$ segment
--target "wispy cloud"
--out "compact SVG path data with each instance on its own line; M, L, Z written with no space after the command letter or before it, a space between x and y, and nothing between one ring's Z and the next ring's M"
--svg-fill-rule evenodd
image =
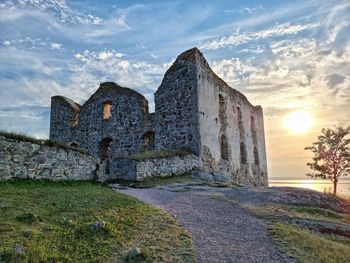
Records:
M91 87L89 90L91 94L102 81L114 81L123 86L134 88L146 96L153 105L153 93L160 84L162 77L165 72L167 65L158 65L143 61L135 61L128 59L127 55L121 53L114 50L107 50L98 52L86 50L75 54L75 57L80 63L73 66L72 71L74 72L73 79L77 85L80 81L80 85L84 84L87 87Z
M247 15L255 14L265 9L264 8L262 5L257 5L259 6L253 6L251 7L247 6L243 6L237 9L225 9L224 12L227 13L232 13L249 14Z
M246 43L250 41L257 41L267 39L273 37L280 37L290 35L295 35L303 31L313 29L319 26L319 23L299 24L294 24L287 23L279 25L279 23L271 28L263 30L250 32L241 32L238 28L232 35L224 36L210 40L200 48L205 49L215 50L220 48L224 48L228 46L235 46Z

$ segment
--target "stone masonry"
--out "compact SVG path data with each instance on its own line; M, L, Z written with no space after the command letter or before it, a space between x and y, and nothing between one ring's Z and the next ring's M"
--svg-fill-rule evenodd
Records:
M248 185L268 185L263 114L261 106L252 106L243 94L230 87L212 71L204 57L196 47L182 53L167 71L159 88L155 93L155 113L149 113L148 102L144 96L133 90L118 85L112 82L102 83L98 89L84 104L80 105L68 98L60 96L51 97L51 110L50 139L70 145L75 145L90 152L94 156L100 158L102 164L107 167L108 177L129 179L120 164L125 157L147 151L173 151L185 149L191 152L201 160L202 166L189 169L204 173L211 174L213 178L224 178L233 182Z
M112 170L117 171L116 178L113 178L113 174L111 179L116 179L119 177L123 177L123 179L140 181L148 177L161 177L177 175L183 174L189 171L199 170L202 169L203 164L201 160L198 156L190 154L185 156L178 156L166 158L154 158L145 160L141 160L119 159L115 160L112 165Z
M12 179L47 179L56 181L61 180L91 180L98 176L96 166L98 159L89 155L73 150L69 150L46 146L36 143L19 141L0 136L0 181Z

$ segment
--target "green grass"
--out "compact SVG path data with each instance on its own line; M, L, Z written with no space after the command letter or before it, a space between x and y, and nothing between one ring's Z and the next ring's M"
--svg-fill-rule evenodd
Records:
M135 160L140 161L149 159L160 158L166 158L178 156L185 156L191 154L191 151L186 149L182 149L175 151L165 150L151 151L147 151L142 153L130 155L125 157L125 159Z
M349 215L337 213L326 209L314 207L304 207L290 206L274 205L270 205L266 207L247 206L247 209L254 214L259 217L265 218L273 221L277 220L296 219L304 219L308 220L328 222L335 223L349 223Z
M201 185L205 184L204 182L191 176L191 173L183 173L185 174L175 176L157 177L149 177L142 181L137 181L119 180L115 180L116 183L119 183L126 186L134 188L149 188L158 186L171 184L176 183L181 183L189 185Z
M143 262L194 262L194 253L190 236L167 214L136 199L116 192L105 186L84 182L13 181L11 182L0 182L0 262ZM102 222L97 230L92 227L95 222Z
M210 197L218 201L222 201L242 208L249 212L255 216L263 219L269 223L269 232L272 236L274 241L279 248L294 258L297 262L308 263L336 263L349 262L350 256L350 239L345 237L334 234L330 235L313 232L299 226L289 223L293 219L302 219L325 222L340 223L349 223L349 215L336 213L327 209L312 207L284 206L284 205L271 204L266 206L259 206L252 204L242 203L226 198L222 195L215 194Z
M338 239L330 236L314 233L308 230L292 225L280 223L275 223L270 226L270 232L274 238L275 242L279 245L284 252L295 258L298 262L305 263L348 263L350 258L350 240Z
M293 206L289 207L289 210L297 212L297 213L306 214L312 217L318 218L323 217L323 218L338 219L343 219L344 217L342 215L332 211L326 209L313 207L291 207Z
M34 138L25 134L20 133L12 131L10 131L0 130L0 136L3 136L9 139L11 139L24 142L29 142L41 145L57 148L67 150L72 150L77 151L81 153L87 154L88 152L82 149L77 148L68 146L69 145L62 144L53 140L47 139L48 140Z

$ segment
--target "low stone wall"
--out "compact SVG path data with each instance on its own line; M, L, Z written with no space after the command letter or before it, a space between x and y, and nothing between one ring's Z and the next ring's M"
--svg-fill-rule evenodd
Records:
M92 180L96 174L96 165L98 161L97 159L81 152L73 150L69 150L46 146L35 143L19 141L0 136L0 180L19 179L28 179L26 178L37 179L64 180Z
M192 155L180 156L168 158L158 158L136 161L138 160L118 159L111 161L111 179L115 179L136 180L141 181L148 177L161 177L177 175L196 170L201 170L203 166L202 160L198 156Z

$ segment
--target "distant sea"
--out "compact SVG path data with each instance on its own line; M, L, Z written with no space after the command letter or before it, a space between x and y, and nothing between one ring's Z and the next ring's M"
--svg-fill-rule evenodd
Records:
M307 188L318 191L323 192L329 193L333 193L333 186L332 182L324 180L312 180L308 179L292 180L285 179L283 180L269 180L269 186L281 186L294 187ZM337 190L337 194L341 196L343 196L350 197L350 180L340 180L338 183Z

